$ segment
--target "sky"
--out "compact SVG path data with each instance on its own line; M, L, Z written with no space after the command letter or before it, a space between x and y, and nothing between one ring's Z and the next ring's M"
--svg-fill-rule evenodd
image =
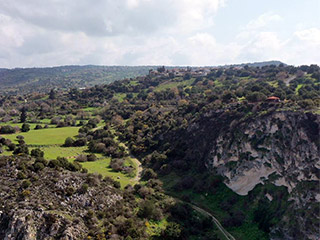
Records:
M45 0L0 0L0 68L31 67L37 67L67 65L158 65L211 66L273 60L278 60L291 65L316 64L320 65L320 0Z

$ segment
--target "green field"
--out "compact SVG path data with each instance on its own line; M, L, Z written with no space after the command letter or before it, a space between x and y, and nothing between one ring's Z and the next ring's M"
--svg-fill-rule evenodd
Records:
M126 93L117 93L115 94L114 94L113 98L119 100L117 101L121 102L125 99L126 95Z
M66 157L69 161L74 161L77 156L81 154L89 154L86 147L61 147L67 137L75 137L78 133L79 127L48 128L48 129L33 130L33 129L36 124L30 124L32 130L25 133L21 132L14 134L7 134L2 136L13 141L13 142L17 142L17 136L19 135L24 136L24 140L29 147L29 151L35 148L40 148L44 153L45 159L50 160L55 159L58 157ZM96 154L98 160L93 162L84 162L80 164L87 169L89 173L97 173L103 176L108 176L120 182L122 188L129 184L134 185L136 180L136 179L129 175L114 171L109 167L111 158L106 157L101 154ZM137 166L136 162L131 157L127 157L125 161L125 165L134 167L134 171L131 175L135 176L137 171ZM3 155L11 155L13 152L4 151ZM104 126L104 122L100 122L97 128L100 128ZM9 124L21 127L22 124L18 123L19 124Z
M82 166L87 169L89 173L96 173L100 174L105 177L106 176L113 178L115 180L120 182L122 188L129 184L134 185L135 183L132 177L127 176L127 175L120 172L116 172L112 170L109 166L111 159L112 158L107 158L105 157L103 158L93 162L85 162L81 163ZM96 153L97 157L103 156Z
M167 82L165 82L161 84L156 87L155 87L154 91L162 91L166 89L171 89L175 87L181 86L182 87L190 86L195 80L196 79L192 78L188 80L187 80L172 82L173 81Z
M63 144L66 138L69 137L75 137L78 133L79 127L66 127L62 128L52 128L36 130L31 130L28 132L23 132L14 134L10 134L2 135L4 137L13 141L17 140L16 139L16 136L20 135L25 137L24 138L25 142L29 145L38 145L42 146L47 145L59 145Z
M86 152L87 148L88 147L62 147L54 145L52 146L40 147L41 150L45 153L44 157L49 160L51 159L55 159L58 157L65 157L69 159L75 159L78 155L83 154L89 154ZM30 148L30 150L32 149L34 148Z

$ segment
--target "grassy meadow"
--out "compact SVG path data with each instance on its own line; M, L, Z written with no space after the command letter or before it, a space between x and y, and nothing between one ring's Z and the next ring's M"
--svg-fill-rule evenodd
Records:
M4 137L13 141L16 141L16 137L19 135L23 136L25 141L28 145L37 145L41 146L48 145L59 145L63 144L66 138L69 137L75 137L78 133L79 127L64 127L62 128L49 128L45 129L33 130L33 129L28 132L20 132L20 133L1 135Z
M62 147L66 138L69 137L77 138L79 127L68 127L56 128L55 125L50 125L49 128L36 130L33 129L37 124L30 123L30 132L20 132L13 134L2 134L1 136L11 140L12 142L17 143L17 136L23 136L26 143L29 147L29 151L36 148L40 148L44 153L44 158L48 160L56 159L58 157L64 157L73 162L79 154L89 154L87 147ZM102 154L95 154L98 159L93 162L84 162L80 163L83 167L87 169L89 173L97 173L103 176L108 176L120 182L122 189L128 184L134 185L136 183L134 177L137 172L137 163L131 157L127 157L125 161L125 165L134 167L134 172L130 175L114 171L109 167L111 159L112 158L103 156ZM8 125L21 127L22 123L1 123L1 125ZM96 128L100 128L104 126L104 122L100 122ZM3 155L10 155L13 153L5 150ZM42 123L50 123L49 118ZM85 109L89 111L93 111L93 109Z

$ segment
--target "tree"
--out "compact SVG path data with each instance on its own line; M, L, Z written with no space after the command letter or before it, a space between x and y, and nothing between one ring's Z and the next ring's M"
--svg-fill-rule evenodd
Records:
M156 220L160 220L161 218L161 212L156 207L155 203L149 200L141 203L138 213L138 216L142 218L152 219Z
M181 228L179 224L172 222L170 222L166 227L166 229L162 231L161 235L162 239L166 239L170 240L179 239L181 234Z
M255 102L264 101L266 98L265 94L264 94L260 92L251 92L253 93L249 93L246 97L247 100L251 102Z
M23 123L22 127L21 128L21 129L22 132L26 132L30 131L30 125L26 123Z
M74 142L74 141L71 137L67 137L65 140L65 142L63 146L66 147L72 147Z
M235 94L232 92L228 90L224 91L221 97L222 101L226 103L229 102L230 102L234 99L236 98Z
M157 176L157 175L152 169L148 168L144 170L142 175L142 179L144 180L148 180L154 178L158 177Z
M27 111L25 107L23 107L21 111L20 120L21 124L22 123L26 122L27 116Z
M42 149L37 148L36 149L32 149L31 152L31 156L37 157L39 158L42 157L40 158L44 157L44 152L40 150Z
M49 99L53 100L56 99L56 93L54 89L51 89L50 93L49 94Z
M14 133L16 132L14 127L13 127L9 125L4 125L6 126L2 126L0 129L0 133L5 134L9 134Z

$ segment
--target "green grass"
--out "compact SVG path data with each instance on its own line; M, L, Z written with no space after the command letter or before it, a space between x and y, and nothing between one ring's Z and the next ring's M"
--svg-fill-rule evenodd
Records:
M267 83L273 87L276 88L278 88L278 81L268 81Z
M51 159L55 159L58 157L65 157L69 159L76 159L74 158L81 154L89 154L85 151L87 151L87 147L61 147L57 146L53 145L55 146L41 147L40 148L44 153L44 157L49 160ZM32 148L28 149L31 151Z
M81 109L86 112L91 112L95 110L97 110L97 108L93 107L89 107Z
M132 80L129 82L129 85L134 86L138 85L138 81Z
M300 88L304 85L302 84L298 84L298 85L295 90L295 94L298 95L299 93Z
M147 229L147 233L151 236L159 236L161 233L166 227L168 223L166 218L164 218L160 221L147 221L145 225L146 225Z
M125 99L126 95L126 93L115 93L113 97L114 98L118 100L120 102L121 102Z
M18 133L14 134L10 134L2 135L2 136L13 141L16 141L16 136L20 135L24 136L24 138L25 142L29 145L41 145L39 146L48 145L58 145L63 144L66 138L69 137L73 137L77 135L78 133L79 127L65 127L63 128L52 128L36 130L31 130L28 132L23 133L23 132Z
M122 188L129 184L134 185L134 182L132 178L127 175L120 172L116 172L112 170L109 166L110 164L111 158L106 158L99 154L95 154L100 158L101 157L103 158L93 162L85 162L81 163L82 166L87 169L89 173L95 173L100 174L105 177L106 176L113 178L115 180L120 182Z
M83 154L88 154L87 147L62 147L58 145L62 145L67 137L75 137L78 133L79 127L65 127L63 128L52 128L37 130L31 130L25 133L7 134L2 136L13 141L13 142L17 142L16 136L20 135L24 136L24 139L27 145L29 145L29 151L35 148L39 147L44 153L44 157L48 160L55 159L58 157L65 157L72 162L78 155ZM87 172L100 174L103 176L109 176L115 180L120 182L122 188L129 184L133 185L136 183L134 177L132 177L136 175L138 164L136 160L130 157L126 157L124 165L127 166L131 166L135 169L130 175L119 172L115 172L109 167L111 159L106 157L101 154L95 154L99 160L92 162L84 162L80 164L89 171ZM4 149L3 155L11 155L12 153ZM98 124L98 128L104 126L104 122L102 121Z
M182 82L175 81L165 82L161 84L156 87L155 87L154 91L162 91L167 89L171 89L175 87L181 86L183 87L190 86L195 80L194 78L190 78L192 79L181 81Z
M196 205L210 212L221 222L221 220L228 216L228 213L221 208L221 203L228 199L233 198L238 199L233 206L234 209L238 209L243 211L243 204L247 197L240 196L233 192L233 191L223 184L219 185L215 193L206 192L200 193L196 193L192 190L176 191L172 190L174 185L182 178L174 173L170 173L170 174L162 178L163 184L167 193L172 196L180 199L183 197L187 197ZM246 220L244 224L239 227L227 228L228 231L237 239L249 240L258 239L268 239L265 233L259 229L257 223L253 222L253 208L246 209ZM197 178L195 173L195 178Z

